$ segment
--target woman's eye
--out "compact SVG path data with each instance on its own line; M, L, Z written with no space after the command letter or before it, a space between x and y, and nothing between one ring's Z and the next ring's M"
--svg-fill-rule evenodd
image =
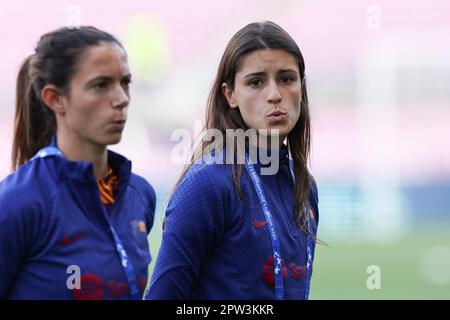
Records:
M255 88L261 86L262 82L262 81L258 79L253 79L255 80L250 81L250 86L255 87Z
M282 78L280 79L282 83L286 84L290 84L293 80L291 77L287 76L282 76L284 77L280 77Z
M94 88L98 91L101 91L105 89L106 87L107 89L108 83L104 81L105 82L102 82L95 84Z
M127 90L128 90L131 82L130 80L125 80L123 81L122 82L122 86Z

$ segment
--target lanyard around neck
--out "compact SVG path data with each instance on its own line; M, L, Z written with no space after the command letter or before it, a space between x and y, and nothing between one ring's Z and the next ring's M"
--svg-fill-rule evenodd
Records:
M246 169L250 176L261 205L263 212L269 228L273 253L274 261L275 289L275 299L280 300L284 300L284 286L282 266L282 258L279 238L273 218L266 199L260 179L249 159L248 154L246 154L245 164ZM309 213L306 207L305 212L308 224L307 246L306 251L307 256L306 273L305 301L309 298L309 292L311 272L312 262L312 256L313 240L311 236L311 227ZM295 182L295 178L292 169L290 167L292 177Z

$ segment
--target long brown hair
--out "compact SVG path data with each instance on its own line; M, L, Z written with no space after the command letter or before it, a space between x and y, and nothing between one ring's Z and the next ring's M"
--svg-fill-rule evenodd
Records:
M310 117L305 75L305 65L303 57L297 45L288 33L275 23L269 21L258 23L252 23L239 30L230 40L221 59L215 80L208 98L205 131L209 129L219 129L224 136L227 129L248 129L238 108L230 108L226 98L222 92L222 84L225 83L233 89L235 84L235 76L244 57L251 52L264 49L281 49L293 55L299 67L302 89L301 110L299 119L287 138L288 146L294 165L295 182L293 191L295 219L298 226L305 232L309 233L306 214L310 214L303 209L307 206L310 189L310 182L313 181L308 168L308 162L310 150ZM191 164L197 160L212 142L202 140L192 156L189 163L183 170L176 184L175 189L185 175ZM244 166L241 164L233 165L232 176L237 194L241 196L240 187L240 180Z
M84 26L76 29L62 28L46 34L41 37L33 54L25 59L18 74L16 86L16 103L14 129L14 138L12 152L12 166L13 170L24 164L40 149L50 143L52 137L56 132L56 121L54 113L43 103L40 96L41 90L48 84L54 84L64 95L70 91L69 84L76 71L81 56L88 47L97 45L101 42L115 43L122 47L121 43L110 34L90 26Z

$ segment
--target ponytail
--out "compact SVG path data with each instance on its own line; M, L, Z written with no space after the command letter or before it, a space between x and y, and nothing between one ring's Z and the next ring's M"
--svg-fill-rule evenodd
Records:
M18 74L16 86L16 106L14 126L14 135L12 155L12 169L16 169L25 163L40 149L50 143L52 135L56 134L56 123L54 115L47 106L43 104L37 95L33 83L39 78L38 69L32 66L38 62L36 56L29 56L23 63Z

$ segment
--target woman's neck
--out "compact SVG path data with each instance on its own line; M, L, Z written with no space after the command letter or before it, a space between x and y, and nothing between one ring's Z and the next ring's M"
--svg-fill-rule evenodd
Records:
M80 161L93 163L93 169L96 180L99 180L107 175L107 151L106 146L100 146L87 141L80 139L80 137L74 134L68 134L58 130L57 135L57 143L59 149L67 160L72 161Z
M280 136L266 135L258 134L256 143L256 145L254 140L250 139L249 138L250 145L255 146L259 149L272 150L272 151L279 150L283 144L283 142L285 138L284 136Z

